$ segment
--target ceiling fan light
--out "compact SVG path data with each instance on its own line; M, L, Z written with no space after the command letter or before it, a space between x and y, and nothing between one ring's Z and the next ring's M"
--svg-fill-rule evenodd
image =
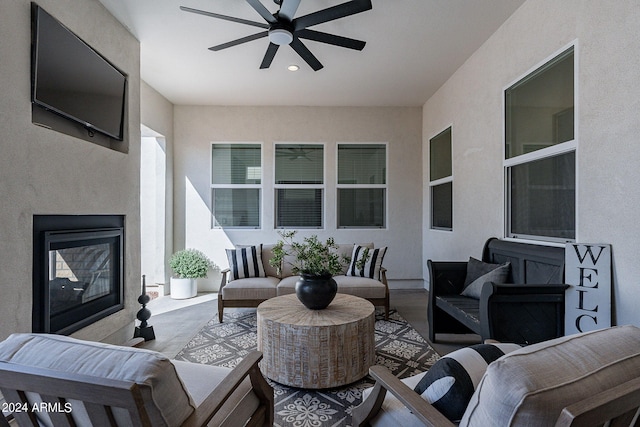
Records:
M285 29L279 28L271 29L268 34L269 40L272 43L278 45L286 45L290 44L293 40L293 34L289 31Z
M298 65L292 64L287 67L288 70L293 72L298 71L300 67Z

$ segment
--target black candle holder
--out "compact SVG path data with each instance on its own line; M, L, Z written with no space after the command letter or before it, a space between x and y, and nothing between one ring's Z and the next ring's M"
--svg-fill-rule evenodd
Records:
M146 293L146 278L144 274L142 277L142 294L138 297L138 301L143 307L138 311L136 315L137 319L141 322L139 326L135 328L134 334L134 338L142 338L146 341L155 340L155 334L152 326L148 325L147 321L151 316L150 310L146 308L146 304L150 301L150 297Z

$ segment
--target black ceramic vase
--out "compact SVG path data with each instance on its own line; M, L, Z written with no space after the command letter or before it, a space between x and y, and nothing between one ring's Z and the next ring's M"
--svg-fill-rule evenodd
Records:
M310 309L317 310L326 308L333 300L337 292L337 283L330 274L324 275L301 274L295 286L296 295L303 305Z

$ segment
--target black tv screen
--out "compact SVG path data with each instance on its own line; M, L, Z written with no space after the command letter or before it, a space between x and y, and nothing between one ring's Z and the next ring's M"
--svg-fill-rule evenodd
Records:
M97 52L57 20L36 4L32 2L32 103L83 125L90 133L94 130L119 140L123 140L123 129L126 83L126 76Z

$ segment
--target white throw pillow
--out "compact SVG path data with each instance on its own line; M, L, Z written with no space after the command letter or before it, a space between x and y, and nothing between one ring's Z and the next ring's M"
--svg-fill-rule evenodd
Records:
M229 264L230 272L230 276L229 281L245 278L260 277L266 277L263 264L262 255L262 243L261 245L245 247L234 249L226 249L226 252Z
M370 248L358 245L354 245L350 263L345 275L350 276L364 277L379 280L381 267L387 249L386 247L378 248ZM358 268L359 261L365 257L367 258L362 268Z

